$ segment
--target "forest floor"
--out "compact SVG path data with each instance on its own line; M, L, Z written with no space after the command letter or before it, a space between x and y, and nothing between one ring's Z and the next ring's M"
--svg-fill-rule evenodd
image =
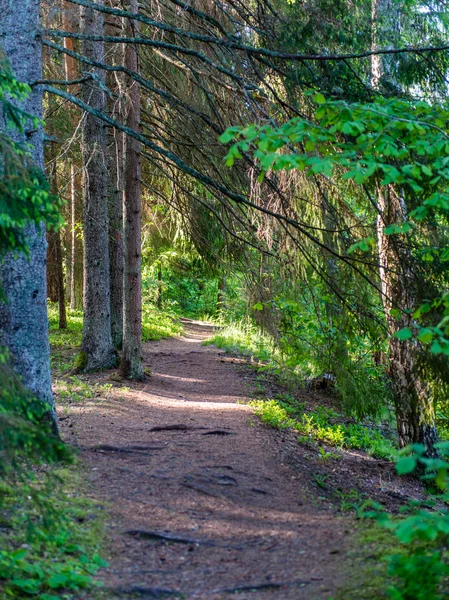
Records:
M110 566L101 573L107 600L132 597L219 600L227 599L326 600L334 597L348 575L348 559L355 522L354 516L345 515L329 490L346 489L350 500L353 487L357 496L369 490L394 503L408 495L420 494L413 482L399 488L391 463L373 460L361 453L348 453L344 461L323 461L315 450L300 447L291 432L277 432L261 424L248 406L254 375L242 359L232 357L213 346L201 345L214 331L205 323L186 322L184 336L144 344L144 362L152 370L145 383L120 383L115 372L86 376L83 380L100 391L86 402L64 401L60 410L62 437L77 448L89 478L90 494L105 507Z

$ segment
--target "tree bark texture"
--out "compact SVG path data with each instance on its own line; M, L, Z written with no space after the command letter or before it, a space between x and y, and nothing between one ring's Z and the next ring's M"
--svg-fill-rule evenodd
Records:
M403 328L413 328L413 320L411 314L418 304L411 252L397 235L386 235L383 229L389 225L407 221L407 212L403 201L392 185L378 190L378 201L379 213L377 226L378 234L378 244L383 303L389 337L389 369L394 401L399 439L402 447L412 443L422 443L432 452L431 448L437 440L434 409L426 384L421 380L418 372L420 345L414 340L401 341L394 336L395 332ZM391 315L392 309L400 309L401 316L396 318Z
M70 251L68 255L67 283L68 295L72 309L81 310L83 306L84 273L83 262L83 238L81 234L83 207L81 170L78 163L79 159L77 155L72 157L70 168L70 208L68 234L69 242L68 247ZM62 1L62 20L64 30L71 32L75 31L79 25L80 10L78 6ZM76 60L67 54L64 54L64 64L65 76L67 80L76 80L79 76L79 68ZM75 131L79 123L79 115L73 106L71 115L73 130ZM75 41L70 38L64 38L64 47L70 51L75 51ZM79 93L79 86L75 86L71 89L75 95Z
M71 252L70 257L70 305L73 310L82 310L83 306L84 290L84 248L82 232L83 206L81 176L78 166L72 162L71 167L70 233L71 239L70 248Z
M140 380L144 379L142 356L142 302L141 269L141 164L140 143L129 135L126 139L126 155L124 203L125 260L124 283L124 327L123 350L121 369L123 376L127 378ZM127 82L128 88L127 126L135 131L140 132L140 90L138 84L130 78ZM139 61L136 47L127 44L125 56L125 64L128 69L138 73L139 67ZM131 36L137 34L137 23L127 22L127 30ZM130 0L127 7L131 12L138 13L138 0Z
M47 243L44 224L38 225L29 224L26 231L26 237L29 248L29 256L8 254L0 259L0 284L5 295L5 301L0 306L0 345L9 349L13 368L20 375L25 386L31 390L37 398L49 405L49 417L57 430L51 381L47 307L46 264ZM42 53L40 37L40 0L0 0L0 41L17 79L29 83L42 79ZM14 135L17 140L27 142L36 165L44 170L44 144L43 127L30 124L24 135ZM36 85L31 94L21 105L24 110L38 117L42 117L42 93Z
M110 274L111 320L111 330L113 343L116 349L121 350L123 345L123 322L124 246L123 204L124 182L124 133L110 127L108 139L109 189L109 240ZM124 82L122 73L108 73L107 78L108 87L114 94L108 98L108 115L123 122L124 118L123 102L124 98ZM111 15L108 20L107 34L112 35L119 35L123 29L123 20ZM123 65L124 49L123 44L116 44L109 54L111 64Z
M384 229L390 225L406 221L408 217L406 204L399 190L392 185L382 188L378 185L378 194L377 240L378 246L382 298L389 338L389 372L393 394L399 439L402 447L412 443L423 443L431 454L435 453L432 447L437 439L434 408L426 384L420 377L418 371L420 345L414 340L401 341L393 335L402 328L413 328L412 313L419 303L413 270L413 258L409 249L398 235L386 235ZM372 48L396 44L400 37L400 4L391 0L372 0ZM376 89L385 77L394 86L394 58L377 56L372 58L372 84ZM396 318L391 315L392 308L400 311L400 317Z
M108 236L108 168L106 154L106 128L103 122L89 114L85 114L83 119L82 142L83 168L83 203L85 283L84 288L84 317L82 351L78 365L88 371L110 368L116 364L116 355L111 336L109 251ZM106 108L105 94L100 84L104 84L104 73L98 69L92 69L95 78L84 84L82 92L83 100L98 111L104 112ZM88 36L103 35L103 14L90 8L81 7L82 32ZM83 54L88 58L98 62L104 62L104 43L86 40L83 44ZM102 4L102 0L98 0L97 4Z

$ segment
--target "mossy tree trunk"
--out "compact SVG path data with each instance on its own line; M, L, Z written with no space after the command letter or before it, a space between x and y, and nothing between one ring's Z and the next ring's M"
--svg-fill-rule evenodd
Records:
M30 256L10 254L0 259L0 285L5 296L4 301L0 305L0 346L9 349L12 367L20 375L25 386L30 389L37 398L48 405L48 415L56 432L57 426L51 382L49 341L48 335L46 268L46 254L47 248L45 226L29 224L25 230ZM0 0L0 39L15 76L20 81L28 83L42 79L42 52L40 34L40 0L25 0L21 3L14 0ZM17 141L26 142L36 165L43 170L44 164L44 141L43 126L30 124L24 133L15 135ZM33 86L30 96L20 105L25 111L37 117L42 118L42 93L38 86Z

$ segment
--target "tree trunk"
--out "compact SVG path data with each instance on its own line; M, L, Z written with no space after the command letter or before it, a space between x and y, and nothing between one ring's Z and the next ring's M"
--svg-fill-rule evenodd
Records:
M53 228L47 231L48 252L47 253L48 261L47 282L49 286L48 297L53 301L59 303L59 329L67 329L67 324L64 287L63 264L63 260L60 231L55 231ZM58 195L57 167L56 158L56 145L52 141L51 148L51 171L49 175L51 186L51 190L54 195ZM50 267L51 263L51 277L49 277ZM52 298L52 292L56 298Z
M85 114L83 122L82 141L83 169L83 208L85 280L84 317L82 349L77 365L87 371L98 370L113 367L116 363L116 355L111 336L109 253L108 236L108 186L106 148L106 129L104 123L90 114ZM98 69L91 69L96 78L84 84L82 92L83 100L96 110L104 112L106 107L105 95L100 83L104 83L104 73ZM90 8L81 7L82 32L87 36L103 35L103 14ZM85 40L83 44L83 54L89 59L99 62L104 62L104 46L103 42ZM98 0L97 4L102 4L102 0Z
M161 262L158 262L157 273L158 278L157 295L157 307L162 310L162 267Z
M83 241L81 233L83 214L83 208L80 179L80 174L76 165L72 161L71 168L71 218L70 222L71 242L70 271L71 275L70 284L70 296L71 300L70 305L72 309L79 310L83 309L84 285L84 258Z
M429 399L429 393L426 385L420 378L418 371L420 345L414 340L401 341L394 336L395 332L403 328L414 328L411 314L419 303L415 291L416 287L410 251L397 235L386 235L383 229L389 225L406 221L407 215L405 204L393 186L378 189L378 200L379 214L377 223L380 270L384 309L389 337L389 352L390 356L389 371L392 387L399 439L401 447L414 443L422 443L428 448L428 452L432 453L432 446L437 440L433 403ZM401 315L398 319L391 315L392 309L400 309Z
M140 142L128 136L126 140L126 157L124 203L125 262L124 281L124 328L123 351L121 370L124 377L143 381L144 375L142 357L142 300L141 277L141 165ZM129 78L129 101L127 115L127 126L137 132L140 130L140 90L137 83ZM126 48L125 63L127 69L138 72L139 64L137 49L129 43ZM128 35L135 36L137 32L137 26L135 22L128 21L127 28ZM138 0L130 0L127 7L131 12L138 13Z
M113 132L113 139L108 148L108 154L110 169L109 218L109 239L110 273L111 315L111 329L113 342L116 349L121 349L123 345L123 312L124 258L123 205L123 191L122 187L123 169L123 134L119 132Z
M47 232L47 295L50 301L55 303L59 300L58 281L58 272L57 251L56 247L59 236L54 230L50 229Z
M48 333L46 273L46 252L47 248L44 225L29 224L25 230L30 256L9 254L0 261L0 285L5 296L5 302L0 305L0 345L9 349L13 368L21 377L23 382L37 398L48 405L48 414L57 433L57 424L52 393ZM13 0L0 0L1 17L0 24L0 39L15 75L20 80L28 83L42 79L42 55L39 20L40 1L36 0L17 2ZM30 124L24 134L15 136L17 140L27 143L35 163L43 170L44 152L42 125ZM30 95L21 105L24 110L37 117L42 118L42 93L36 85Z
M389 338L389 373L391 381L400 445L405 446L412 443L421 443L426 446L428 454L434 454L433 446L437 439L434 408L430 400L426 384L422 381L418 372L420 345L414 340L401 341L393 336L401 328L413 328L413 324L411 314L419 303L413 270L413 258L409 249L397 235L386 235L383 230L390 225L406 221L408 217L406 204L399 191L391 185L382 188L378 185L378 195L377 239L379 258L382 299ZM381 42L383 47L396 44L400 36L400 5L392 0L372 0L372 44L374 50ZM394 86L394 57L373 56L371 64L372 84L376 89L384 77ZM401 311L401 315L398 319L391 315L392 308Z
M111 330L113 343L116 349L120 350L123 346L123 318L124 252L123 210L124 176L124 137L123 132L110 128L108 139L109 189L109 241L110 275L111 317ZM109 73L107 77L108 87L114 94L108 98L108 114L122 123L124 120L123 99L125 90L123 78L121 73ZM112 36L121 34L123 30L123 23L121 19L111 15L108 19L107 33ZM124 56L124 44L116 44L110 52L110 64L122 65Z
M83 206L82 199L81 170L78 163L78 156L71 159L70 172L71 188L68 235L69 240L68 247L68 253L67 286L71 309L81 310L83 306L84 269L83 264L83 242L81 232ZM64 30L71 32L76 31L76 25L79 20L79 7L63 1L62 6L62 21ZM76 80L79 76L79 69L76 60L67 54L64 54L64 64L65 76L67 80ZM78 111L72 106L71 118L74 132L79 124ZM74 40L70 38L64 38L64 47L71 51L75 50ZM71 88L74 94L79 94L79 85Z

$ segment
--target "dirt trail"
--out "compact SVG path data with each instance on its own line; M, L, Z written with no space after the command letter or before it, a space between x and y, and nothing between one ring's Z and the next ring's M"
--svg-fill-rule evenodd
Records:
M101 574L107 588L106 598L126 598L135 593L139 597L201 599L214 600L232 598L246 599L313 600L330 598L339 581L345 536L342 522L325 504L307 497L300 473L283 464L280 452L270 433L254 419L250 408L239 402L248 398L248 388L242 375L222 351L200 343L211 334L210 326L187 322L184 337L146 344L143 358L153 373L144 384L135 384L127 391L116 387L109 393L86 404L74 406L62 424L66 439L80 447L82 457L91 473L93 495L105 504L110 515L108 530L112 544L110 568ZM94 379L103 382L110 381L110 373Z

